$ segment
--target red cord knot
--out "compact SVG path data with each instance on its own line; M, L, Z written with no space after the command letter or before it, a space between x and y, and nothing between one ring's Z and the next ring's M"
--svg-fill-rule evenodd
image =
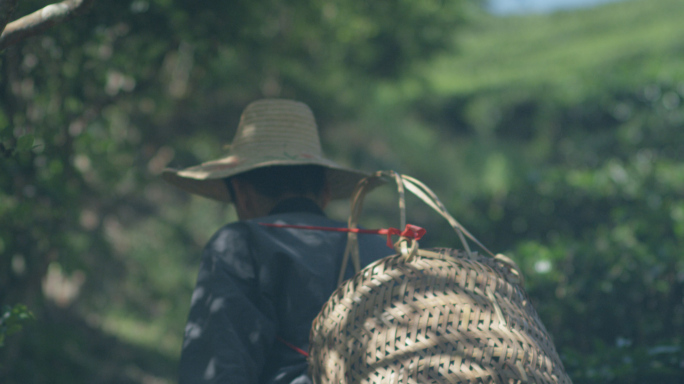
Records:
M387 246L394 249L393 243L391 237L393 235L397 235L404 238L410 239L414 241L418 241L425 235L426 231L424 228L411 224L407 224L403 232L396 228L389 228L385 230L381 229L380 231L387 231Z

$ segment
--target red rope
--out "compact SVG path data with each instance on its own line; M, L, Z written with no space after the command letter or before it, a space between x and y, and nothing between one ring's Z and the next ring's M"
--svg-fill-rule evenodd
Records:
M307 352L300 348L288 342L281 337L276 335L276 339L287 346L288 347L292 349L298 353L308 358L309 356L308 352Z
M391 238L392 235L396 235L417 241L421 239L427 231L423 228L408 223L403 231L396 228L378 229L341 228L337 227L306 226L304 225L280 224L274 223L259 223L260 225L268 227L287 228L310 230L318 230L340 232L348 232L366 234L373 234L386 235L388 247L393 248L393 244Z

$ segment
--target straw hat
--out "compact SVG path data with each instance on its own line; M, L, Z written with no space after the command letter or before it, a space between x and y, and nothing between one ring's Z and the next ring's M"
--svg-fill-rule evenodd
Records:
M162 175L164 180L185 191L224 202L231 202L231 197L222 179L262 167L292 165L319 165L326 168L327 177L333 199L348 198L359 180L368 175L362 172L346 168L324 157L314 116L307 104L291 100L279 99L265 99L251 103L243 112L228 156L182 170L166 169Z

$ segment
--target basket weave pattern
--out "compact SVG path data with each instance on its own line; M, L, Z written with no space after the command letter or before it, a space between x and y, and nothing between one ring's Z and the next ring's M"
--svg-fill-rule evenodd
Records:
M410 261L400 254L382 259L366 267L336 290L313 323L310 347L310 372L315 383L459 383L571 383L564 370L552 341L510 266L493 258L449 249L440 249L415 254Z

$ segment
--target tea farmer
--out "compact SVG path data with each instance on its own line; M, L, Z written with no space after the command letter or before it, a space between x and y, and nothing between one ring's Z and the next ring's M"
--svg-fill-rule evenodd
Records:
M314 226L324 228L346 227L346 223L327 218L323 211L330 199L348 199L356 183L367 174L341 166L323 156L314 117L307 105L291 100L267 99L254 102L244 110L228 156L183 170L165 170L164 180L188 192L234 204L239 220L223 227L214 234L204 249L185 332L180 362L179 383L310 383L306 355L312 321L336 287L346 243L346 234L339 232L266 226L262 224ZM361 267L392 252L380 236L359 236ZM345 272L351 278L352 266Z

